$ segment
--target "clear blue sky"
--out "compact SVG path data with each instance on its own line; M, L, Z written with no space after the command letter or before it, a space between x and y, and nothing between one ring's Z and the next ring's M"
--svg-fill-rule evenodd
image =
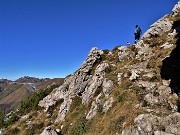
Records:
M125 41L133 42L134 38L133 34L135 25L138 24L144 32L149 28L151 24L166 14L170 13L175 4L179 0L0 0L0 78L15 79L24 76L31 76L43 78L46 77L64 77L78 69L87 56L92 47L97 47L100 49L112 49L118 45L125 45Z

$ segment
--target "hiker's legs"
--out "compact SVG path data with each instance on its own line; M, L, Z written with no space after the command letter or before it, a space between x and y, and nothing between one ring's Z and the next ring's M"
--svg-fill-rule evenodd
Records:
M138 32L137 37L138 41L140 38L140 34Z
M134 41L135 45L137 42L137 40L138 42L140 38L140 34L138 33L136 34L135 35L135 43Z
M137 34L134 34L135 38L134 44L135 43L136 45L137 40L136 42L137 38Z

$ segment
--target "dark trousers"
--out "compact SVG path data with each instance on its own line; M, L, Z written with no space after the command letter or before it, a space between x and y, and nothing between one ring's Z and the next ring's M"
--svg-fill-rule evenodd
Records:
M136 33L134 34L135 36L135 41L140 39L140 33Z

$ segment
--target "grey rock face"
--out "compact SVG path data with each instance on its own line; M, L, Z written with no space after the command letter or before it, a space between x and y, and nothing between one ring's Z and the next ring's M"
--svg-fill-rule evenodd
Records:
M151 25L150 29L146 32L145 33L143 36L143 38L150 38L152 36L159 36L163 34L165 32L169 31L172 27L172 21L171 21L168 19L164 17L160 19L152 25Z
M161 48L166 49L173 47L173 44L170 44L167 42L161 46Z
M180 10L180 0L174 7L172 10L173 14L173 16L177 16L179 14Z
M137 48L138 52L136 55L136 59L138 59L142 61L142 60L146 61L149 57L153 55L152 50L149 46L143 43L143 40L140 40L135 47Z
M79 69L71 75L69 76L65 79L63 84L58 88L53 90L52 93L47 96L41 101L39 102L39 106L44 107L46 112L47 110L48 112L49 107L55 105L58 100L63 99L65 101L61 104L60 108L56 122L64 120L65 116L69 109L72 102L72 100L76 95L82 98L82 103L88 103L90 99L94 96L94 94L99 87L104 84L105 89L106 87L106 95L110 94L111 81L105 82L104 81L105 73L108 68L109 68L109 64L105 63L100 64L97 66L93 75L89 75L93 67L97 60L101 57L99 52L97 48L93 48L90 52L87 58L83 63ZM95 114L87 116L89 120L92 116ZM92 105L95 106L95 103Z
M118 84L121 85L121 82L123 73L118 73L117 76Z
M97 48L92 48L87 58L83 63L79 69L71 75L69 76L65 79L63 84L58 88L53 90L52 93L47 96L42 100L39 102L39 106L44 107L45 109L45 111L47 111L49 107L55 105L58 100L63 99L64 99L64 101L61 106L60 108L58 117L56 121L63 120L65 116L65 115L69 109L70 105L71 105L72 99L76 95L83 93L88 85L93 84L89 81L91 81L89 73L91 70L96 61L101 57ZM98 73L102 71L104 67L99 67L101 68L97 71ZM94 80L98 82L96 78L94 76Z
M100 99L98 99L102 96L101 95L100 93L96 98L96 100L92 102L92 104L90 110L87 115L86 118L87 120L88 118L88 120L93 118L97 113L98 108L100 104Z
M139 135L144 135L153 134L160 135L158 134L163 133L163 135L171 135L171 134L175 135L179 135L180 131L180 113L179 113L175 112L177 113L173 113L167 116L161 117L156 116L151 114L142 114L138 116L134 119L134 122L137 127L137 129L126 129L121 133L124 135L128 135L126 134L133 135L133 133Z
M139 72L140 74L139 70L134 69L131 71L131 75L129 79L132 81L132 80L136 80L139 76Z
M103 106L103 112L107 113L106 112L110 109L108 108L111 108L114 101L113 97L110 97L110 98L106 100Z
M158 104L158 97L154 97L152 93L148 93L145 97L144 100L148 103L152 105L157 104Z
M85 90L82 95L82 103L88 103L90 99L91 99L95 92L98 88L99 87L102 85L104 78L106 69L110 68L109 67L109 64L105 63L101 63L103 64L98 65L95 71L95 73L91 80L90 81L85 89Z
M138 131L134 129L126 129L122 131L122 135L140 135Z
M46 127L40 135L58 135L58 133L50 128L51 127Z
M103 93L105 97L105 102L104 105L100 99L101 95L102 97L102 93L101 93L97 96L95 101L93 101L89 112L88 113L86 117L87 120L88 118L88 120L93 118L97 113L99 107L102 106L103 106L103 110L101 111L106 112L108 111L111 106L112 108L112 104L114 100L113 101L113 97L111 97L112 90L113 86L113 82L111 80L107 81L107 79L104 79L103 83L102 84L103 89Z
M120 63L121 61L125 61L123 60L127 58L128 59L133 58L133 52L129 51L131 50L125 46L122 46L117 49L119 49L118 54Z
M155 82L143 81L141 80L137 82L140 87L145 88L148 90L151 90L157 86L157 83Z
M106 78L103 82L103 92L105 96L105 97L109 97L112 91L113 85L113 81L109 80L108 82Z

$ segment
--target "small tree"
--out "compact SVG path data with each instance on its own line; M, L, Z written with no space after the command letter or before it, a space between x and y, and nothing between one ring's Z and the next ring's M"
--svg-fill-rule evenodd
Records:
M4 112L0 112L0 127L1 129L4 125L5 112L4 114Z

